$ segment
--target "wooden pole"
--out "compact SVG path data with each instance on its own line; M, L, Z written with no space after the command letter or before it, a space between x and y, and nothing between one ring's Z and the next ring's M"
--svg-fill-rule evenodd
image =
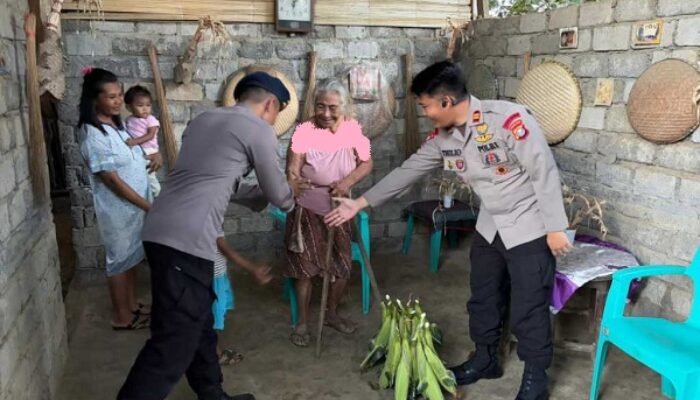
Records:
M417 119L415 100L414 96L410 92L410 86L412 82L413 56L411 52L404 55L404 73L406 93L405 100L405 116L406 120L405 127L405 158L408 158L420 147L418 117Z
M157 59L157 52L155 47L152 43L149 49L149 57L153 73L156 91L156 96L159 103L161 112L160 119L166 156L168 164L168 170L171 171L174 167L177 157L178 151L168 107L164 86L162 81Z
M41 103L40 99L37 60L36 43L36 16L32 13L28 13L26 17L24 26L26 37L26 65L27 71L26 80L29 115L29 163L30 175L35 203L39 205L48 200L47 179L47 161L46 146L44 136L41 112Z
M316 64L317 54L314 50L308 53L308 66L309 70L308 75L308 85L306 94L304 102L304 108L302 114L302 119L305 120L309 119L313 115L314 105L314 95L316 83L316 70L317 72Z
M529 71L531 62L531 53L530 51L526 51L524 55L524 63L523 67L524 73L525 75Z

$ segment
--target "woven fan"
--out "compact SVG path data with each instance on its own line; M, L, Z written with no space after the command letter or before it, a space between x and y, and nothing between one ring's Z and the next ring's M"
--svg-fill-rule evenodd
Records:
M697 90L700 86L700 74L690 65L683 61L675 59L668 59L653 65L642 74L631 90L627 107L628 118L631 125L639 135L650 141L658 143L670 143L682 140L699 125Z
M290 100L287 107L278 115L275 125L273 127L278 137L287 132L293 125L296 121L299 113L299 101L294 84L289 80L285 74L271 67L260 65L251 65L235 73L231 78L223 96L223 104L226 106L232 106L236 104L233 94L237 85L243 77L254 72L265 72L281 80L290 94Z
M576 129L582 109L582 96L577 79L571 70L566 65L553 61L546 61L528 72L524 77L519 88L516 101L528 107L533 113L544 133L549 144L555 144L564 140Z

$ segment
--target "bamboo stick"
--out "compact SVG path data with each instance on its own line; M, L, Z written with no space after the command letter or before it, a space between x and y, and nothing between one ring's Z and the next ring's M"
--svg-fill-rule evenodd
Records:
M405 102L405 116L406 120L405 125L405 157L409 158L420 146L418 119L417 117L416 110L415 98L410 92L410 86L412 82L413 56L412 52L404 55L405 68L404 73L406 91Z
M26 77L27 87L27 94L29 110L29 167L34 199L36 205L40 205L48 200L47 155L42 122L38 75L36 44L36 16L32 13L28 13L25 20L26 48L26 63L27 73Z
M165 153L168 163L168 170L171 171L174 167L177 157L177 146L167 103L165 91L161 77L157 59L156 47L152 44L149 48L149 58L153 72L156 94L161 110L160 120L164 141Z
M314 50L309 53L309 58L308 63L309 67L308 78L308 86L304 102L304 107L302 115L302 119L305 121L310 118L313 114L314 108L314 95L316 83L316 62L317 54Z

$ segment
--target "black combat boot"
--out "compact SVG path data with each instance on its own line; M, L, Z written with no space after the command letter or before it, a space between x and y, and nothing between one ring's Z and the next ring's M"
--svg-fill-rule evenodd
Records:
M461 365L449 368L454 374L458 385L468 385L476 382L481 379L493 379L500 378L503 374L503 370L498 361L496 354L497 346L477 345L476 352L465 362Z
M548 378L545 369L531 365L526 363L519 392L515 400L549 400L548 383Z

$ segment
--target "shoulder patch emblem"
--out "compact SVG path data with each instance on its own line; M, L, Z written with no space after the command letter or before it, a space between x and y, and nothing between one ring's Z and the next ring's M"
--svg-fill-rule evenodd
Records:
M433 131L426 137L425 142L427 142L439 136L439 129L436 129Z
M529 131L522 120L520 113L516 112L508 117L502 127L510 131L514 139L518 141L526 139L529 133Z

